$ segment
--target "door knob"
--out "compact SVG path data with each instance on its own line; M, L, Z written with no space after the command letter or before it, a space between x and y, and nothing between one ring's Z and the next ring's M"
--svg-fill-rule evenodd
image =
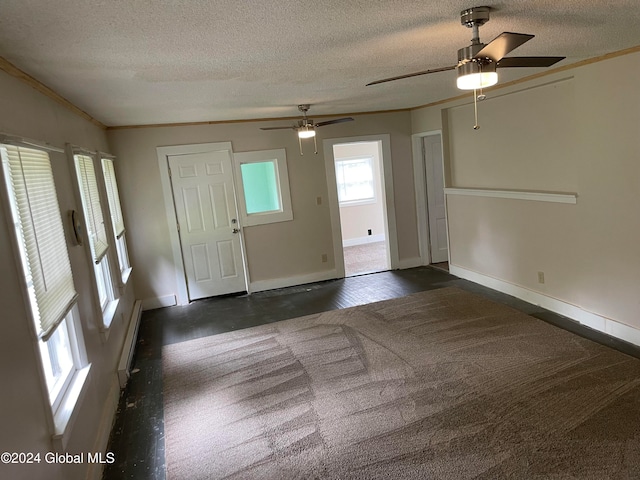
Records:
M232 233L235 234L239 233L241 231L237 228L233 228Z

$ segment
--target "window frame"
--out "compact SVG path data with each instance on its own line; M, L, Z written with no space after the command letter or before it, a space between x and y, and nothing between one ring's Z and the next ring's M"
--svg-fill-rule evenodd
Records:
M122 286L126 285L131 273L132 269L131 264L129 258L127 242L126 237L126 232L123 232L120 236L116 238L116 248L118 256L118 263L120 267Z
M107 200L104 206L105 213L110 220L107 230L109 237L113 239L116 253L116 264L120 273L120 289L122 294L125 286L131 274L132 269L129 257L126 236L126 225L124 225L124 221L115 171L115 165L116 157L102 152L97 152L99 160L101 175L101 180ZM112 201L117 202L116 206L122 223L122 232L118 235L116 231L114 217L112 210L111 198L108 192L106 169L106 162L111 162L113 170L113 185L111 185L112 190L115 197Z
M39 360L36 364L45 399L49 406L47 418L51 429L53 443L56 450L62 452L66 447L72 425L77 415L79 405L86 392L91 365L87 358L82 327L79 317L77 303L77 293L66 315L45 335L41 334L34 306L35 296L30 281L31 276L28 255L24 246L24 234L10 178L8 159L4 145L41 151L47 154L52 175L51 180L58 210L57 193L53 172L53 164L50 153L64 153L64 150L23 138L0 134L0 197L5 205L6 221L11 232L10 241L16 263L17 270L21 275L20 289L22 293L33 349ZM61 328L65 329L64 341L67 346L71 364L63 378L52 383L51 376L47 370L50 366L50 341L58 334L62 332ZM60 227L64 230L63 215L59 212ZM68 255L68 246L65 236L62 241ZM73 283L73 275L69 258L69 274Z
M116 277L113 273L117 264L117 260L114 256L114 248L109 240L114 238L110 212L108 208L108 201L105 189L104 180L101 162L98 160L100 156L98 152L93 152L71 144L67 144L66 151L71 171L75 173L73 183L76 200L80 207L79 212L84 228L82 242L88 262L94 267L90 269L92 280L92 286L96 317L100 319L98 327L107 341L111 325L114 319L120 297L120 287L121 275ZM107 248L101 259L96 263L88 234L89 222L87 216L77 159L78 155L90 157L92 164L98 191L98 201L106 234ZM107 298L102 300L103 292Z
M376 180L375 162L373 155L357 155L359 156L334 158L336 175L336 185L338 197L338 203L340 207L356 206L377 203ZM340 200L341 183L338 179L338 164L345 164L365 161L370 168L371 174L371 179L372 197L365 197L349 200Z
M266 150L246 152L234 152L233 157L235 168L235 180L237 195L238 206L242 222L241 226L252 226L293 220L293 213L292 208L288 173L285 149L275 149L273 150ZM276 180L280 209L272 211L258 212L249 214L247 211L245 192L242 174L242 165L253 163L266 163L273 162L276 175Z

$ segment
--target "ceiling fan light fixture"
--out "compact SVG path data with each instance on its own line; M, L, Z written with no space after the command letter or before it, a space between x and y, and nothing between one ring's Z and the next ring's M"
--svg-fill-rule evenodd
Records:
M316 133L314 128L313 127L309 128L309 126L305 126L307 127L300 127L298 130L298 137L302 139L310 138L315 137Z
M478 62L471 61L457 67L458 76L457 81L457 87L462 90L470 90L486 88L497 84L498 80L495 63L488 63L483 65Z

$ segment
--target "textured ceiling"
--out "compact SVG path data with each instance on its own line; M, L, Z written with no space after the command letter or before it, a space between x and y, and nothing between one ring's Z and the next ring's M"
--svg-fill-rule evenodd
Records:
M364 84L378 79L457 63L456 50L470 43L471 30L460 25L459 11L477 5L465 0L379 0L263 0L259 2L228 0L0 0L0 55L108 126L247 119L297 116L296 104L312 103L311 116L409 108L456 96L455 72L450 71L368 87ZM536 34L535 38L513 52L511 56L559 55L568 57L556 67L640 45L640 6L637 0L507 0L487 4L492 7L491 20L479 30L485 44L503 31ZM542 69L500 69L501 82L537 73Z

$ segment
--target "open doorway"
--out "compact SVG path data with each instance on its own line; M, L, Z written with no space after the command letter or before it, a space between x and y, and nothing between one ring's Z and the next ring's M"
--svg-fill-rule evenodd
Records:
M347 277L389 270L394 266L393 258L397 259L397 247L391 187L390 166L384 164L391 160L384 157L389 145L384 142L388 137L369 136L365 137L325 140L325 156L329 186L334 242L334 250L338 275Z
M379 141L368 141L366 142L352 142L333 145L333 151L340 217L345 273L346 277L389 270L388 243L385 232L384 198L382 189L381 146Z

